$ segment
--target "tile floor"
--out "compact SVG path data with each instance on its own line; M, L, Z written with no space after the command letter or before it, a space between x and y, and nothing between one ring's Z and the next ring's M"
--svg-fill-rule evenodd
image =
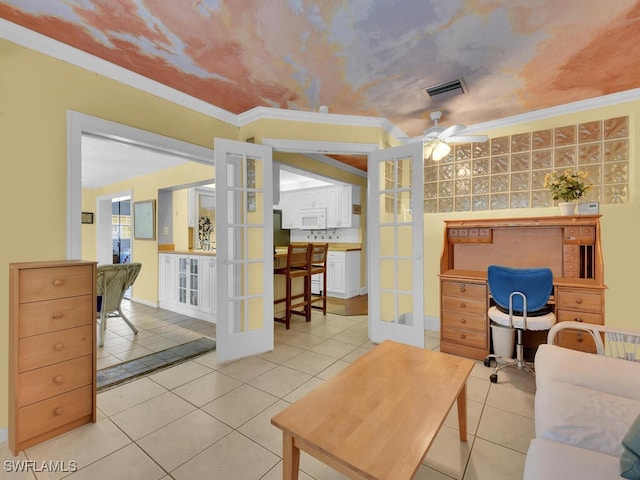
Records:
M123 312L140 331L136 336L121 318L110 318L107 322L107 332L105 336L104 347L98 349L97 366L98 370L168 349L205 336L215 338L215 324L196 319L170 311L147 306L139 303L123 300L122 307Z
M98 394L98 423L84 426L22 452L18 459L33 460L37 466L49 461L77 461L78 470L73 473L9 473L0 469L0 479L134 479L138 480L245 479L281 479L281 432L270 424L271 417L310 390L319 385L375 346L367 340L367 316L346 317L314 312L311 324L296 319L288 332L282 325L275 325L275 351L227 363L220 363L213 352L156 372ZM458 438L456 408L447 418L415 478L420 480L477 479L522 479L526 449L534 433L533 407L535 384L533 378L512 369L500 373L500 384L491 384L488 379L491 370L478 363L468 381L468 443L461 443ZM300 479L340 479L345 477L303 453ZM426 348L438 349L438 338L435 332L425 332ZM0 459L14 460L5 443L0 445Z

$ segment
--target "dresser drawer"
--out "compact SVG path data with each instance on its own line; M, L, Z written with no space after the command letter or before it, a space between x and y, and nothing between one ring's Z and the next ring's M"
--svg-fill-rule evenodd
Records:
M19 339L18 344L18 371L23 372L55 363L66 361L77 357L91 354L93 350L93 342L92 329L96 328L92 324L56 332Z
M483 331L483 333L486 329L487 323L486 314L478 315L472 312L471 313L462 311L464 312L442 312L442 324L449 327L453 327Z
M34 437L92 414L93 402L92 386L90 385L20 408L18 425L23 441Z
M18 321L18 334L19 338L27 337L94 323L96 314L92 294L78 297L74 297L22 304L19 308Z
M486 348L487 344L487 336L485 332L463 329L442 324L442 336L443 340L447 340L462 345L480 348Z
M462 299L460 298L442 297L442 311L445 312L457 313L467 315L472 315L486 317L487 310L486 307L486 302L473 299Z
M567 310L557 309L556 312L557 320L558 322L565 321L573 321L589 323L594 324L603 324L603 318L600 313L582 312L574 310Z
M91 384L93 380L93 359L90 354L82 357L22 373L18 377L18 406L21 407Z
M91 265L76 265L74 266L57 267L33 269L26 269L21 271L19 281L19 303L47 300L59 298L83 295L91 295L94 287L92 283L94 280L92 275L93 270Z
M558 287L556 303L558 309L568 309L575 310L598 313L602 313L602 292L578 290L570 290Z

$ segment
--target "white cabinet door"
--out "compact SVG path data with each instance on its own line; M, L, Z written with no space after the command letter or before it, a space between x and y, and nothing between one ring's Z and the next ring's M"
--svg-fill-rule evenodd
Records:
M216 258L211 256L201 256L200 259L200 310L211 314L215 314L215 264Z
M346 257L344 252L329 252L327 259L327 294L333 294L344 295L346 291L345 263Z
M177 290L177 303L191 307L198 307L199 303L199 260L197 256L179 256L177 259L178 279Z
M320 188L316 188L301 190L300 205L304 209L327 208L327 190L324 186Z
M282 228L287 229L300 228L301 215L300 214L301 210L300 203L300 192L284 192L281 194L282 216Z
M337 215L338 227L352 227L352 186L343 186L338 188L338 200L337 205L338 211Z
M326 218L327 222L327 228L336 228L340 225L338 225L339 206L338 208L339 196L339 187L336 186L327 188L327 214Z
M175 302L176 281L175 255L169 254L159 254L158 293L158 300L161 307L165 308L165 304L169 304Z

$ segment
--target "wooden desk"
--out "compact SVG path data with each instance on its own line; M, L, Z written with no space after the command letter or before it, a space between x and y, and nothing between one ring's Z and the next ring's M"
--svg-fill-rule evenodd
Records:
M314 390L272 418L271 423L283 431L283 479L298 479L300 449L308 453L351 478L362 479L409 479L413 477L453 404L457 400L460 440L466 442L466 380L474 365L474 361L389 341L385 341L327 382Z
M514 267L549 267L554 275L554 289L551 301L555 306L557 321L573 320L604 325L604 270L600 240L599 216L572 216L568 217L548 217L464 220L446 221L440 272L441 302L441 351L483 360L490 353L490 333L487 313L490 305L490 297L487 282L487 267L492 264ZM558 341L561 346L595 352L595 344L589 336L577 331L564 330ZM536 336L536 332L527 332L530 339Z

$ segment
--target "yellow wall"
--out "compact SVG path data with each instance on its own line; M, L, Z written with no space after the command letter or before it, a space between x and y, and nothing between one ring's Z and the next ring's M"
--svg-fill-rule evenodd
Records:
M605 292L605 323L609 326L633 329L640 329L640 321L634 313L633 300L637 292L634 279L636 273L640 271L640 256L637 251L637 240L640 236L640 206L635 200L635 186L640 184L640 171L637 167L637 140L640 136L640 101L638 101L555 117L553 118L485 132L491 137L497 137L622 116L629 116L630 139L629 146L629 188L628 203L616 205L600 205L601 236L603 251L605 282L608 288ZM424 252L425 266L425 312L427 316L439 317L439 290L438 275L440 266L439 262L443 241L445 219L487 218L545 216L558 215L557 207L551 207L465 213L424 214L425 248Z
M66 254L66 216L67 196L66 187L67 137L66 110L73 110L206 147L212 147L214 136L237 139L238 128L93 73L5 41L0 41L0 55L3 63L0 74L0 129L3 133L0 150L3 166L1 196L5 206L3 247L0 252L0 264L6 274L0 275L0 305L4 306L0 313L0 428L7 428L8 338L8 264L13 262L64 259ZM155 191L146 190L142 184L139 188L141 197L155 196ZM141 252L140 261L147 261L158 256Z

